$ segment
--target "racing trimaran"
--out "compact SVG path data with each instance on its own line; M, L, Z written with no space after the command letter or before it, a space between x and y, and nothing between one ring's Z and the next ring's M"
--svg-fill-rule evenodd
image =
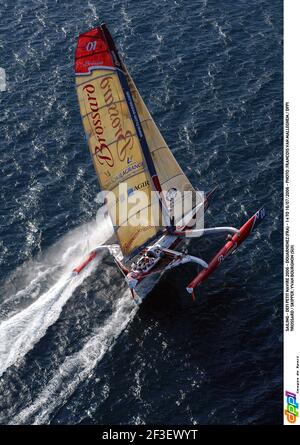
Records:
M75 57L76 86L83 124L96 173L102 189L111 192L105 202L118 242L119 249L114 249L110 246L99 246L92 251L81 265L74 269L73 273L78 275L105 247L112 253L115 262L124 276L134 298L143 299L165 271L189 262L197 263L201 270L186 288L194 300L196 287L204 282L210 275L249 235L265 216L265 211L262 207L239 229L231 227L195 228L199 210L206 210L214 190L204 195L202 203L192 205L184 216L188 223L175 226L171 211L177 192L196 191L180 167L152 118L119 54L107 25L103 24L80 35L78 39ZM126 218L121 218L116 209L120 207L123 196L120 192L120 185L126 183L126 199L141 189L147 198L155 191L159 205L155 211L159 213L168 212L170 216L166 225L160 224L130 224L130 220L141 214L141 209L128 201L129 211ZM182 252L175 250L185 236L209 236L222 232L227 236L225 244L208 263L202 259L188 254L186 250ZM153 211L153 203L150 199L144 206L149 212ZM166 207L166 197L169 197L170 205Z

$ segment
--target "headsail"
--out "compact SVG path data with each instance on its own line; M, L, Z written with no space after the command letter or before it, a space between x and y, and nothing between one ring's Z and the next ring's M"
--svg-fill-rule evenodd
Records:
M161 227L148 224L151 219L151 191L156 189L160 192L156 173L129 89L125 75L122 71L116 55L106 38L102 27L98 27L79 36L76 52L76 60L75 64L77 93L79 98L80 110L93 161L101 187L107 191L112 191L115 195L115 200L108 199L108 208L113 221L123 254L126 256L158 233ZM122 199L127 198L119 194L118 184L127 182L128 193L137 190L142 190L149 198L147 207L143 212L135 211L136 205L128 203L128 211L124 219L120 218L119 210ZM138 213L147 216L140 216L138 226L132 226L129 220L136 218Z
M155 123L150 113L138 91L129 73L127 73L130 89L139 115L143 129L152 157L159 179L163 191L167 191L173 188L182 192L194 190L190 182L182 170L160 132Z

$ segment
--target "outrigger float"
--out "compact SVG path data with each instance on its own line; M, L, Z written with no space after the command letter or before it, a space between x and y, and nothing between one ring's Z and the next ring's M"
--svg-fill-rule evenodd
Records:
M170 195L172 207L176 204L176 192L196 192L175 159L152 118L115 46L114 42L105 24L98 27L80 35L78 39L75 58L76 85L82 119L95 169L102 189L109 192L115 199L107 198L105 202L109 216L112 220L118 243L117 245L100 246L93 250L81 265L74 269L73 274L78 274L106 248L113 256L114 260L124 277L134 298L144 299L164 272L186 263L195 263L202 269L186 288L195 300L195 289L210 276L229 254L233 253L252 232L265 216L265 211L262 207L239 229L229 227L197 228L197 216L200 211L205 212L215 191L208 192L201 203L191 207L184 216L185 225L175 225L171 215L168 225L131 225L130 220L140 214L140 210L135 211L136 205L128 199L129 211L126 218L121 218L118 212L122 198L119 193L119 185L126 183L127 191L126 199L141 189L147 197L154 191L158 197L160 213L166 211L166 201L164 197ZM182 252L176 250L183 239L188 236L211 236L223 233L226 237L226 243L209 262L189 254L186 250ZM152 211L153 202L148 200L143 210Z

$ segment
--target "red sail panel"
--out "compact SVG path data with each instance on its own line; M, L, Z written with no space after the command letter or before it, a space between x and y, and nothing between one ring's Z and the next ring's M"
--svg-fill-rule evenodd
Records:
M79 36L75 56L75 70L76 74L84 74L90 72L90 67L115 67L115 65L112 56L101 27L97 27Z

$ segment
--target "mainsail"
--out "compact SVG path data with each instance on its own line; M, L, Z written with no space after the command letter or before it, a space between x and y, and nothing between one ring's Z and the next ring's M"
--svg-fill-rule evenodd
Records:
M144 132L159 179L163 191L167 192L171 189L175 189L181 191L181 192L194 190L190 182L182 170L160 132L136 87L129 73L127 73L130 88Z
M177 190L181 192L190 191L194 191L194 188L182 170L160 132L142 98L134 82L125 65L121 59L115 46L112 38L108 30L105 25L102 25L104 30L117 58L120 65L125 73L129 87L142 127L158 177L162 191L167 193L170 189ZM178 193L178 199L180 196Z
M162 192L170 189L181 190L192 190L192 187L180 168L157 128L119 56L112 39L104 24L79 36L75 59L76 85L82 119L95 169L102 189L113 193L108 195L107 204L123 254L127 256L156 236L161 229L161 221L155 225L151 224L153 209L151 191ZM140 189L146 194L148 201L143 210L120 193L119 184L127 183L126 195ZM155 206L155 211L161 212L164 202L160 198L160 206ZM126 200L128 212L120 212L120 208ZM138 219L140 224L130 224Z

